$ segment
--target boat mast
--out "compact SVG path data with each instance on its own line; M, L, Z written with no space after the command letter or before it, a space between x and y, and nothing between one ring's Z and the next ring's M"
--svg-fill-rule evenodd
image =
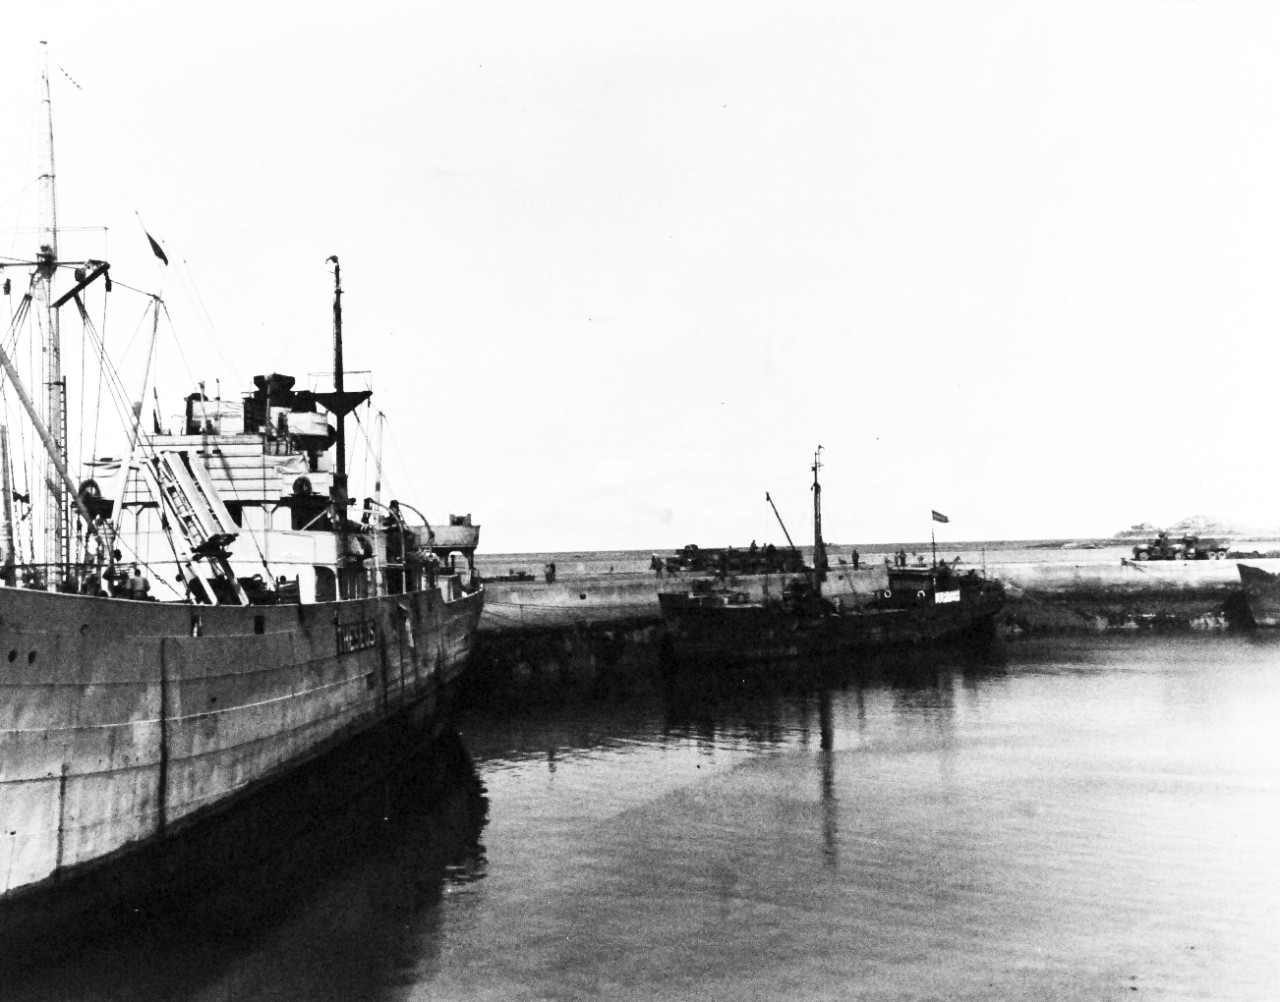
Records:
M827 569L827 561L824 542L822 536L821 513L821 487L819 482L818 473L821 467L820 458L822 448L820 444L816 451L812 469L814 476L812 488L814 499L814 554L813 558L815 581L820 582L825 580Z
M340 402L344 396L344 385L343 358L340 265L335 254L328 259L334 266L333 337L334 357L334 383L335 395ZM336 468L332 482L331 496L337 508L338 519L345 520L348 499L345 433L345 410L341 410L337 415L336 444Z
M46 46L43 73L46 137L43 168L39 179L40 197L39 246L33 284L37 311L37 323L43 326L44 360L44 379L46 390L46 408L44 419L53 447L47 460L45 480L48 485L44 515L45 560L48 572L48 586L54 589L67 573L69 541L67 499L61 472L66 469L65 384L62 373L59 316L53 305L52 282L58 263L58 235L52 110L48 66L47 43L41 42Z
M349 499L346 463L345 416L372 396L370 390L346 392L344 386L340 268L337 256L330 256L327 260L334 265L333 333L334 341L334 391L330 393L316 393L313 398L323 406L337 419L336 436L336 469L332 476L331 499L336 519L345 524Z

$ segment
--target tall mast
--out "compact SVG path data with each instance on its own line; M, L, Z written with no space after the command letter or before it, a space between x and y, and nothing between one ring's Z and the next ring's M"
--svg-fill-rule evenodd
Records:
M335 395L340 402L344 396L344 380L343 361L340 265L336 255L328 258L334 265L333 338L334 356L334 383ZM337 416L336 455L336 468L332 484L332 497L339 507L339 518L345 518L347 495L346 449L345 440L345 410L340 410Z
M344 388L340 267L337 256L330 256L327 260L334 265L333 336L334 344L334 391L330 393L316 393L313 398L337 418L336 441L336 469L332 478L331 498L339 518L345 520L347 507L349 503L346 463L345 416L371 396L370 390L346 392Z
M65 385L61 368L61 349L58 311L53 307L52 282L58 263L58 237L52 109L48 68L47 43L41 42L46 46L42 79L43 85L47 142L44 148L44 162L39 180L40 196L39 244L33 289L38 323L43 329L46 406L44 420L54 447L47 460L45 482L49 485L44 513L45 560L49 576L49 586L54 587L66 573L69 560L67 497L60 472L66 468Z
M821 514L821 487L819 481L818 474L821 467L820 458L822 448L819 444L816 452L812 468L814 479L812 487L814 498L814 567L815 577L818 582L825 580L827 569L827 559L822 535Z

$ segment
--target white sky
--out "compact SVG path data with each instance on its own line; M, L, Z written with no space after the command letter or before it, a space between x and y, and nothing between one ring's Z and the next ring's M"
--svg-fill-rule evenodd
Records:
M931 507L950 515L949 540L1105 535L1144 519L1163 524L1199 512L1266 526L1280 523L1280 490L1274 461L1280 282L1280 11L1267 4L1196 2L718 2L147 4L93 2L7 9L0 47L6 82L0 209L32 178L32 126L44 37L52 57L61 224L111 226L104 251L118 280L174 293L191 275L209 319L184 334L192 360L213 328L219 351L194 375L233 393L258 372L329 369L330 253L342 257L348 369L374 369L375 401L389 416L390 483L429 514L472 511L488 552L721 545L782 539L763 495L771 492L796 540L808 539L810 461L822 444L826 535L841 542L927 540ZM166 271L149 257L134 211L176 262ZM0 232L0 253L29 253L28 240ZM162 387L172 412L191 385Z

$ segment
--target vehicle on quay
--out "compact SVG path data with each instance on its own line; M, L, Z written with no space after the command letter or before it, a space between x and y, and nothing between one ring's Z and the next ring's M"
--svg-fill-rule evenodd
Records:
M129 290L104 261L61 257L51 168L40 177L46 212L33 258L3 262L5 291L26 281L1 351L4 426L0 428L0 662L6 666L0 712L0 939L6 958L54 942L153 902L158 888L215 886L230 866L259 863L265 842L287 838L312 817L424 750L445 727L449 700L468 659L484 599L473 564L479 529L469 521L437 530L410 503L373 496L357 506L349 496L345 418L368 401L370 391L345 386L342 341L342 288L337 257L329 258L333 279L333 373L316 389L297 388L289 375L263 374L239 402L192 392L176 425L148 412L133 401L91 318ZM122 415L113 457L95 454L101 431L73 427L67 417L114 413ZM57 367L77 318L97 370ZM149 296L151 342L135 394L147 400L156 333L166 312L160 297ZM359 758L317 780L317 771L345 753ZM54 163L51 125L44 162ZM42 95L50 103L47 63ZM67 401L83 392L89 406Z
M1226 559L1230 547L1229 540L1188 534L1172 538L1167 532L1161 532L1154 538L1133 548L1133 558L1138 561L1161 560L1193 560Z
M694 544L686 544L679 552L664 559L663 569L672 572L688 572L698 574L716 574L722 577L761 574L791 574L804 572L808 569L799 551L793 548L780 549L771 544L760 547L753 541L748 547L704 548Z
M819 459L815 456L813 471L815 566L808 576L787 582L778 592L757 597L718 580L698 579L684 589L659 591L664 631L660 645L664 666L670 677L693 676L727 666L735 670L749 666L786 673L783 662L823 665L891 646L938 644L969 638L990 639L994 634L994 620L1005 604L1003 586L972 571L960 573L946 563L917 567L887 568L888 588L860 603L853 595L827 596L822 588L826 573L821 526Z

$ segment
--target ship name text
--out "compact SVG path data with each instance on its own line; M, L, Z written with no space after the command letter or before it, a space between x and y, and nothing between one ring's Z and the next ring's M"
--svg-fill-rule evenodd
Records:
M341 623L335 625L337 648L337 654L346 654L374 647L377 641L376 623L372 619L345 624Z

